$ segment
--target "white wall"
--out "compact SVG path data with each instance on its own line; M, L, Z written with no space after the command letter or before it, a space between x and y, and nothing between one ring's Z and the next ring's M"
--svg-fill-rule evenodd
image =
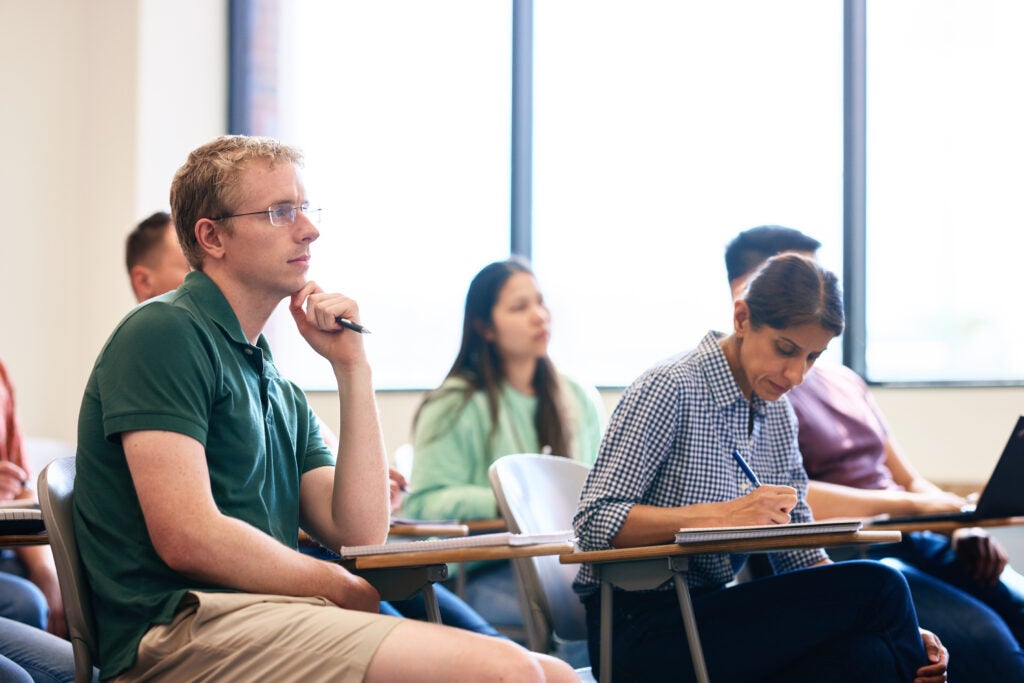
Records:
M0 182L5 199L18 210L0 224L3 256L0 268L0 352L16 384L22 427L27 434L74 441L79 401L94 358L116 322L133 303L123 263L124 238L139 219L166 206L170 178L189 150L224 131L226 118L226 0L48 0L44 2L0 2L0 25L4 25L4 40L0 42L0 79L5 85L4 105L0 112L4 153Z
M189 150L226 130L227 0L48 0L44 2L0 1L0 24L5 28L0 47L0 75L6 91L0 121L5 155L0 174L5 199L18 210L0 224L0 353L15 380L23 428L28 435L74 441L79 402L91 365L105 338L133 301L122 265L123 239L136 222L156 209L167 209L170 178ZM986 389L880 389L875 392L901 442L924 474L941 481L985 481L1016 415L1024 408L1024 388ZM421 392L383 392L379 397L385 437L391 450L409 439L409 425ZM337 428L337 399L329 393L312 396L313 407ZM620 393L605 393L609 413Z

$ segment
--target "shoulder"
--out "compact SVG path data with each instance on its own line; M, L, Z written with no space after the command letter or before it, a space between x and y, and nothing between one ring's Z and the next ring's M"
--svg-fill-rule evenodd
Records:
M419 414L419 422L433 422L443 418L451 421L456 412L463 413L468 406L478 404L483 405L484 399L484 391L473 391L469 382L462 378L456 377L445 378L440 386L429 392L424 398Z
M582 403L600 401L600 394L593 385L582 383L571 376L560 372L559 377L560 381L565 389L573 398Z
M178 346L189 342L202 334L203 326L193 312L159 299L153 299L136 307L126 315L114 330L107 344L145 344L147 349Z

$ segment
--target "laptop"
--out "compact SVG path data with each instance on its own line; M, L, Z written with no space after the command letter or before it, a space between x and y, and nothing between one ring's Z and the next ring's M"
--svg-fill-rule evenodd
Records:
M1013 430L995 467L976 504L964 507L961 511L896 516L872 520L872 526L878 526L917 522L946 521L966 521L1008 517L1024 515L1024 414L1017 419Z

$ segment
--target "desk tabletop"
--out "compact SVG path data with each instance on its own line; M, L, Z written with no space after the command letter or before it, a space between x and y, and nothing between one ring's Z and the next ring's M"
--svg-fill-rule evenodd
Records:
M895 543L902 539L901 531L896 530L880 531L862 531L798 535L794 536L747 539L719 540L681 544L672 544L592 551L582 551L560 556L559 561L564 564L625 561L677 556L728 552L732 553L775 552L786 550L856 544Z
M863 528L867 530L896 530L906 533L918 531L931 531L939 533L949 533L960 528L983 527L1000 527L1024 525L1024 516L970 520L954 520L922 522L910 522L894 524L885 524L877 525L866 523Z
M341 561L341 565L354 569L371 569L397 567L412 567L435 564L441 564L489 560L498 560L522 557L531 557L551 555L563 555L572 553L575 547L572 542L563 542L517 546L504 545L496 546L482 546L453 549L405 552L363 556Z
M48 536L45 532L36 534L0 534L0 547L13 547L37 545L45 545L49 543Z

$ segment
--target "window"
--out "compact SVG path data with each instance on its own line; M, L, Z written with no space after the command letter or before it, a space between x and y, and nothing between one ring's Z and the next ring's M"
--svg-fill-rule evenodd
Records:
M867 81L866 190L849 180L843 157L844 22L861 28L865 0L734 0L728 3L586 0L548 2L260 0L235 24L235 47L256 77L233 101L242 111L242 132L274 134L307 149L312 196L326 207L323 236L314 251L313 276L327 288L348 292L361 303L378 388L423 388L437 385L457 351L465 287L482 264L507 256L510 242L527 245L555 319L551 354L559 366L596 385L621 386L661 358L693 346L708 328L728 329L730 307L721 254L727 241L742 229L769 222L796 227L823 241L822 263L841 275L844 239L851 248L851 358L874 381L1024 380L1024 347L994 344L1024 333L1006 285L1024 241L1024 232L1009 224L1022 175L1024 94L1013 86L1024 49L1015 36L1024 12L1014 0L910 0L872 5L867 15L867 63L846 45L854 75ZM280 366L308 388L332 388L323 363L312 357L285 314L270 329ZM531 157L512 156L511 130L532 132ZM843 235L845 182L849 207L866 207L866 229L851 218ZM509 189L512 178L529 178L525 207ZM512 73L525 74L524 98L513 101ZM510 215L526 217L527 240L510 223ZM852 114L846 130L865 131Z
M563 0L535 3L533 263L554 311L551 353L557 364L604 386L626 385L647 366L696 344L708 329L730 330L732 306L723 260L725 244L741 230L770 222L799 228L823 242L822 261L838 273L841 267L842 203L842 8L839 2L802 1L705 3L650 0L625 3ZM837 342L828 354L840 361Z
M314 246L310 277L327 290L343 292L358 300L363 321L373 334L365 340L378 388L432 387L439 383L453 360L460 340L463 301L470 278L484 264L508 255L511 11L508 3L467 0L426 3L417 1L339 2L332 0L301 0L281 4L269 37L256 42L269 52L257 66L271 77L255 86L253 100L263 103L259 129L247 131L277 136L306 150L305 178L311 201L324 207L320 238ZM279 367L307 389L332 389L336 386L325 363L307 347L283 305L268 328Z
M1024 128L1024 92L1018 86L1024 50L1019 34L1024 22L1024 5L1013 0L906 0L896 3L872 3L867 14L868 153L867 182L867 367L870 378L881 381L976 380L1024 380L1024 328L1015 283L1024 243L1018 212L1020 191L1024 184Z

